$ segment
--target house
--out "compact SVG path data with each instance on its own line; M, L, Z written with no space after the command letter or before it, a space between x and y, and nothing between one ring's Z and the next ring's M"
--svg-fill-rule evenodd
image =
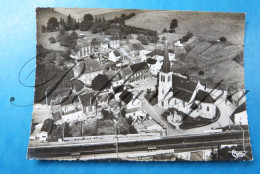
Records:
M116 49L120 47L120 38L115 36L113 37L111 37L107 40L109 40L109 47Z
M139 80L144 80L148 78L149 67L147 63L145 62L141 62L139 63L138 63L130 65L130 70L131 68L132 74L130 79L130 83L131 82Z
M77 42L77 49L73 51L70 55L70 57L76 60L79 60L87 57L93 54L94 51L93 48L92 44L88 41L83 39L78 39Z
M102 42L100 45L100 50L103 51L107 51L108 49L109 44L106 42Z
M199 116L210 119L213 119L214 115L215 117L216 110L216 106L214 105L215 101L209 93L205 91L201 90L199 90L196 95L195 100L192 107L190 108L193 109L193 110L190 115L190 116L195 118Z
M148 60L148 58L152 58L162 62L164 59L164 57L165 51L160 49L154 49L153 51L145 55L147 58ZM174 59L175 61L175 55L172 49L168 50L168 49L167 47L168 56L172 67L173 63Z
M149 69L150 71L153 76L157 76L157 75L159 72L162 66L162 62L152 58L148 58L147 61L147 65L148 63Z
M83 115L79 101L78 96L76 95L70 95L65 97L64 97L60 99L60 103L58 103L59 108L61 117L63 122L69 122L81 120L83 119Z
M52 127L54 120L49 118L45 120L44 121L42 127L40 131L36 136L37 139L38 137L40 141L45 141L47 140L52 129Z
M120 61L121 57L120 53L116 50L112 51L109 53L108 61L109 60L113 62L117 62Z
M93 92L88 92L90 93L83 94L79 96L79 100L80 102L82 111L86 120L89 121L93 121L97 119L101 119L102 118L101 114L98 110L97 106L98 104L98 100L97 102L96 97Z
M234 112L231 116L231 120L233 121L235 125L248 125L248 118L246 110L246 104L245 102L239 106Z
M76 66L73 68L74 78L76 78L85 84L85 85L90 87L93 79L99 74L103 74L103 70L101 64L98 60L92 59L86 59L86 60L78 62Z
M120 95L119 97L122 102L126 105L126 113L125 117L128 119L129 118L131 118L134 122L138 120L142 120L146 118L147 114L146 113L142 108L142 102L137 98L133 95L134 94L128 91L129 90L124 90Z
M212 97L208 92L204 91L205 87L198 82L193 81L182 75L173 73L170 69L170 63L168 51L167 46L164 52L164 58L162 67L159 73L158 97L158 105L164 109L173 108L186 114L193 114L190 116L196 117L199 115L206 118L213 118L216 113L216 106L214 105L214 101ZM199 108L193 106L197 104ZM195 108L198 110L194 112Z
M163 132L163 128L157 123L152 119L147 119L149 120L140 121L133 124L134 127L139 134L146 133L160 133L162 136Z
M110 81L112 85L110 86L112 87L116 87L122 85L124 82L124 80L119 72L116 72L116 70L112 70L111 68L107 69L104 69L104 74L108 76L108 78Z
M124 67L124 68L119 71L121 72L119 72L121 76L125 83L126 83L130 82L131 76L132 78L132 73L133 73L130 67L128 66Z
M174 42L174 46L177 47L183 47L184 46L180 41L179 39L175 44Z
M144 53L145 48L144 47L141 43L129 43L124 46L125 51L127 51L129 56L132 57L142 56Z

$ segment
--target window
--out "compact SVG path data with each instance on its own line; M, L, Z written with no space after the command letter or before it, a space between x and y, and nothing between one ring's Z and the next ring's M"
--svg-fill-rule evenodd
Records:
M161 81L164 82L165 82L165 76L161 75Z
M207 106L207 111L209 111L209 106Z
M162 89L162 94L164 94L164 89Z
M171 76L168 76L168 82L172 81L171 80Z
M199 107L201 111L202 108L202 105L200 103Z
M184 109L185 105L185 102L184 101L182 103Z
M164 102L162 100L161 105L164 106Z

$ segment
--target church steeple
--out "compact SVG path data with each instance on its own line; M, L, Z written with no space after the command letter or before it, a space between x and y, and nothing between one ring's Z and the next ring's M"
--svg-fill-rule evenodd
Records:
M165 73L169 73L170 71L170 63L168 49L168 43L166 39L166 41L164 53L164 58L162 67L161 71Z

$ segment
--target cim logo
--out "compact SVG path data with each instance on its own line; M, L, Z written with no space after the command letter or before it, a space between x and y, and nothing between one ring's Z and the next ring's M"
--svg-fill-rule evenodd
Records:
M244 157L246 155L247 151L237 151L233 149L234 150L228 152L232 154L232 155L235 159Z

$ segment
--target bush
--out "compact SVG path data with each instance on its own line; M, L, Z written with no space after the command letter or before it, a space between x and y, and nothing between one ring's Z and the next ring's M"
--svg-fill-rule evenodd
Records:
M49 40L50 43L56 43L56 41L54 37L50 37Z
M218 39L222 42L226 42L227 41L226 37L222 37Z
M165 33L167 33L168 32L166 28L164 28L162 32Z

